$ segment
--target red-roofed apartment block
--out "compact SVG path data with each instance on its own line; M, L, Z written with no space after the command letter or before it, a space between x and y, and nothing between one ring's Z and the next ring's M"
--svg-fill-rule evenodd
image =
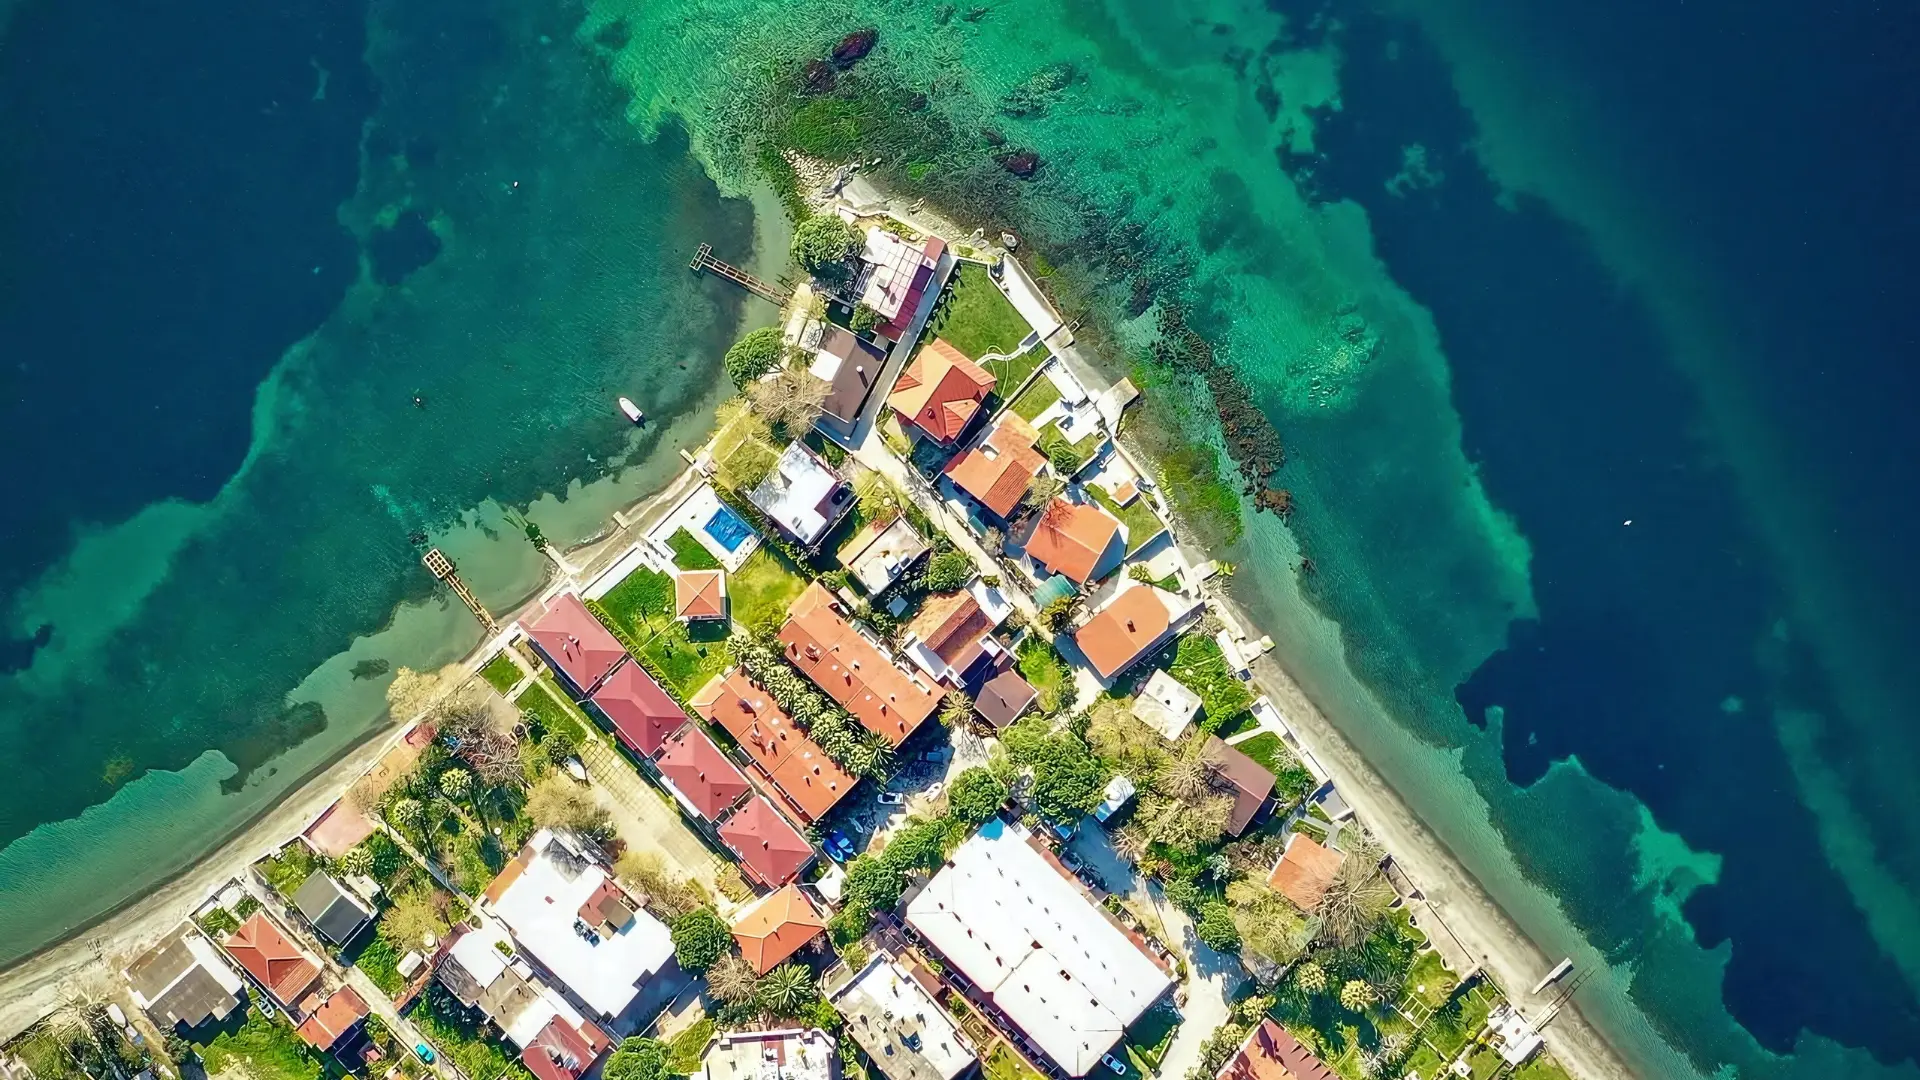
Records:
M669 736L688 721L687 714L637 662L630 661L615 669L592 696L589 702L609 721L619 739L637 754L651 758L656 754Z
M589 694L626 654L624 648L592 614L577 594L563 593L548 602L542 612L527 628L534 646L571 686L577 697Z
M797 878L815 856L815 852L804 836L763 797L755 797L719 825L720 838L741 858L745 875L764 886L779 887Z
M982 410L984 401L994 388L994 377L946 341L937 338L927 343L897 380L887 402L904 424L913 426L942 446L954 446Z
M786 808L801 822L812 822L826 815L858 782L830 758L818 744L798 728L769 694L738 669L712 680L691 698L690 706L696 714L728 731L751 758L756 772L779 795Z
M696 725L688 724L668 739L654 762L663 780L685 806L707 821L715 821L752 788L747 779L710 738Z
M937 709L941 697L894 665L842 617L830 592L817 581L811 584L792 608L779 636L787 659L861 723L897 748Z

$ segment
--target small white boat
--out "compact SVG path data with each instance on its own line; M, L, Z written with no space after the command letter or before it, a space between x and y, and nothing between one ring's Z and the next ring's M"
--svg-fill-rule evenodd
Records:
M644 412L629 398L623 396L618 399L618 405L620 409L634 424L644 424Z

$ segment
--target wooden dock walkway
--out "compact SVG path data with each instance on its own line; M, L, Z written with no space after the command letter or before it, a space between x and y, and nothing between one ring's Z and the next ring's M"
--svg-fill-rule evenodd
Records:
M713 256L711 246L702 242L698 248L691 264L691 269L696 272L708 272L739 285L750 292L779 306L784 306L791 297L791 291L781 289Z

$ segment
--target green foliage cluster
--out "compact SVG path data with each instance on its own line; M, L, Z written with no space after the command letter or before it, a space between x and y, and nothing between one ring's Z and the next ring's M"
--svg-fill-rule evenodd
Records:
M793 719L797 726L815 740L830 757L853 775L882 780L890 774L894 749L877 734L857 724L790 666L774 643L748 636L729 638L727 649L751 678L766 690Z
M780 328L767 327L750 331L729 348L724 357L723 363L728 376L736 385L743 388L779 367L784 348Z
M955 819L970 827L979 825L994 817L1008 796L1008 789L988 768L977 766L968 769L959 774L948 789L948 812Z
M667 1075L667 1047L658 1040L638 1036L625 1039L609 1058L603 1070L604 1080L663 1080Z
M245 1075L256 1080L318 1080L326 1074L324 1058L296 1036L291 1026L267 1018L256 1009L248 1007L243 1023L236 1027L221 1027L200 1051L207 1075Z
M218 939L227 937L239 928L241 922L234 914L223 907L216 907L198 918L198 924L209 936Z
M858 303L853 309L848 320L848 327L857 333L867 333L873 330L879 324L880 318L876 310L863 303Z
M318 856L303 844L298 842L285 845L281 850L259 862L258 868L271 887L283 897L290 899L311 874L320 868Z
M800 223L795 228L790 247L790 253L795 263L811 273L817 273L829 267L843 268L843 264L861 250L865 238L860 230L833 213L813 215Z
M1110 772L1106 765L1090 751L1085 742L1070 730L1054 732L1043 718L1031 715L1006 729L1001 736L1010 761L1016 766L1030 767L1035 775L1030 796L1034 809L1048 821L1075 823L1100 803Z
M1202 904L1200 916L1195 925L1196 935L1201 942L1218 951L1229 953L1237 952L1241 946L1241 938L1234 919L1233 910L1228 904L1220 901L1213 901Z
M1194 632L1183 635L1178 641L1169 674L1201 697L1204 718L1201 725L1205 730L1212 731L1251 706L1254 697L1246 684L1229 671L1224 655L1215 639L1203 633Z
M974 575L974 564L966 554L957 550L949 550L933 556L928 562L922 577L923 586L931 593L947 593L965 587Z
M696 973L705 972L731 949L733 942L730 927L711 908L700 907L673 920L671 934L675 949L675 957L683 969Z
M1034 687L1038 694L1037 705L1042 713L1050 714L1058 711L1070 701L1074 685L1073 669L1044 636L1037 634L1028 634L1015 649L1015 656L1021 677Z
M946 852L966 835L970 827L955 816L918 820L896 831L881 852L858 855L848 866L841 911L829 921L829 930L835 942L843 944L859 939L870 926L874 915L895 908L907 881L908 874L916 870L934 870L945 860Z

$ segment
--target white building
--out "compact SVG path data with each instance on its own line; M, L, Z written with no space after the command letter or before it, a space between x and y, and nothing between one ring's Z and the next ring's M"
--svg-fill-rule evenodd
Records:
M793 538L806 545L816 544L852 508L854 501L850 485L823 459L798 440L786 446L772 471L749 494L749 500Z
M518 947L548 971L604 1021L619 1015L637 995L641 984L658 972L674 954L668 928L632 902L610 878L606 868L590 859L565 836L543 828L488 887L482 905L505 924Z
M1070 1076L1085 1076L1120 1038L1124 1030L1174 984L1171 975L1083 892L1080 886L1030 844L1024 828L995 819L957 849L948 863L906 907L907 923L994 1002L1001 1012Z
M479 928L465 930L450 947L435 973L463 1004L480 1008L500 1029L507 1040L524 1051L556 1020L577 1033L588 1032L592 1025L556 990L542 981L526 961L514 952L508 931L496 920L486 919ZM591 1045L606 1039L595 1030L583 1040Z
M819 1029L783 1029L770 1031L746 1031L725 1033L710 1047L703 1061L702 1074L704 1080L833 1080L837 1073L836 1040Z
M977 1052L953 1018L935 1000L925 987L885 954L874 956L847 984L829 994L832 1004L846 1019L845 1033L857 1042L889 1080L954 1080L974 1063Z
M1170 742L1177 741L1190 725L1203 705L1200 696L1163 670L1155 670L1133 702L1135 716Z

